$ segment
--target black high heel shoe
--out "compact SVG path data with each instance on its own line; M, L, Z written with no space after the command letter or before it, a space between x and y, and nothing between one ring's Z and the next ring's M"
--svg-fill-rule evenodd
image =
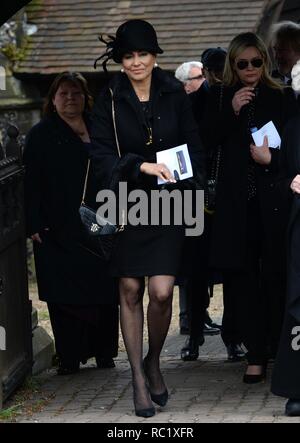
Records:
M187 340L184 347L181 350L181 359L184 361L194 361L198 359L199 355L199 346L203 345L205 341L204 336L200 336L200 337L196 339L190 336Z
M134 383L133 385L133 389L134 393L133 398L134 401L135 415L139 417L149 418L155 415L156 412L154 407L153 406L148 408L139 408L141 409L136 408L135 403L135 392ZM150 395L150 392L149 393Z
M167 389L160 394L153 394L149 388L149 391L152 401L158 405L162 407L164 407L167 403L169 398L169 394ZM149 387L149 378L147 374L146 364L144 359L143 364L143 368L147 381Z
M135 415L139 417L149 418L155 415L155 409L153 406L152 408L138 409L135 408Z
M263 366L262 364L262 372L263 373L254 375L248 374L244 374L243 378L243 382L247 384L254 384L259 383L265 381L266 378L267 366L265 363Z
M162 407L163 407L167 404L169 396L168 390L167 389L161 394L153 394L150 390L150 395L153 402Z

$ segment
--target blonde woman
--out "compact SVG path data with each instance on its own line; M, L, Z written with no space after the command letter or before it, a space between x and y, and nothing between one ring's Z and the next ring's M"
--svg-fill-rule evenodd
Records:
M213 229L211 258L213 266L223 270L224 282L228 295L235 306L242 341L247 349L248 366L243 379L244 383L256 383L264 380L266 364L269 354L275 355L279 338L283 312L285 288L285 277L284 242L288 210L286 201L279 195L274 186L277 179L279 162L279 149L270 149L266 137L262 146L254 146L251 132L272 120L280 134L289 118L296 112L297 107L295 99L291 90L281 88L270 76L270 65L267 50L261 39L253 33L243 33L233 39L228 50L225 65L223 86L212 89L212 98L209 102L204 125L204 133L207 147L222 145L222 166L219 180L216 209Z

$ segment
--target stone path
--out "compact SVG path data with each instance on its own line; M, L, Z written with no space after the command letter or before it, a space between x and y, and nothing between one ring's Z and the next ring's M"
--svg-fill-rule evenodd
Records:
M270 370L267 382L252 386L245 385L241 381L244 369L244 363L227 363L224 347L219 336L208 337L205 344L200 350L199 359L195 362L182 362L178 353L186 338L173 331L169 336L163 351L162 367L170 393L169 404L164 408L157 408L157 414L149 419L135 417L133 408L129 366L123 351L116 360L116 369L98 370L93 363L82 368L79 374L65 377L57 377L54 370L42 376L44 380L41 391L31 401L42 401L45 396L50 399L40 411L30 416L20 416L18 421L24 423L40 422L45 423L137 423L141 422L154 423L192 423L215 422L300 422L300 418L288 418L283 415L285 400L272 395L269 388Z

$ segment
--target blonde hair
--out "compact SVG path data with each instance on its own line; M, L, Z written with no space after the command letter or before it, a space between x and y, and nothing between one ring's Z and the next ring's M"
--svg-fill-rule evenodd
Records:
M208 70L205 68L204 67L205 77L207 81L210 86L213 85L218 84L223 82L222 77L223 77L223 73L222 71L216 72L212 70Z
M257 35L250 32L240 34L233 39L230 44L228 50L225 63L223 81L226 86L235 86L239 82L239 78L237 73L235 69L235 62L237 57L245 50L250 47L256 48L260 53L263 60L261 82L271 88L276 89L283 89L282 85L273 79L270 74L271 64L270 58L266 47L264 43L261 38Z

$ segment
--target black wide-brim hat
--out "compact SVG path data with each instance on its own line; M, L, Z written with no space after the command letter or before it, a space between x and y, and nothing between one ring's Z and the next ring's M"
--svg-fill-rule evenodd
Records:
M116 33L116 37L113 50L113 60L117 63L121 63L124 54L129 52L142 50L154 54L162 54L163 50L159 47L156 33L153 27L150 23L140 19L134 19L121 24Z

